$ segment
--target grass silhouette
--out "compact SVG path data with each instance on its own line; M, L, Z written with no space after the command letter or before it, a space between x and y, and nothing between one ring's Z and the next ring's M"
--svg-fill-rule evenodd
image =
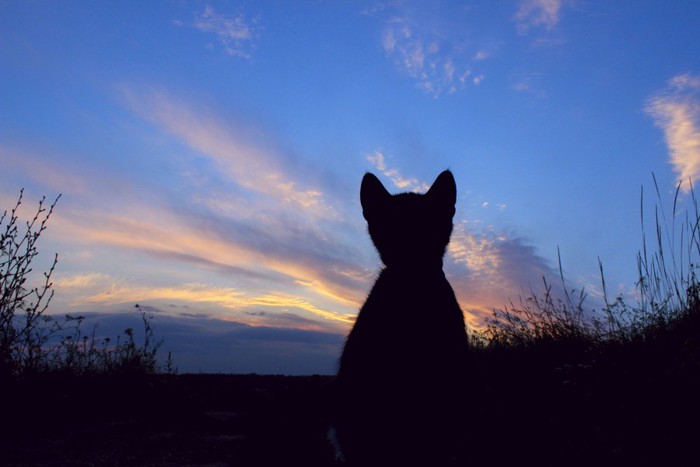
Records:
M623 295L611 300L607 293L602 263L600 269L605 306L597 312L585 309L585 293L565 292L564 297L556 298L546 282L544 294L531 296L494 313L485 330L474 334L470 369L472 381L470 399L475 405L474 414L478 421L471 438L480 449L471 458L503 464L513 462L535 462L539 465L588 465L600 463L614 465L693 465L696 458L695 441L700 433L697 422L700 412L697 395L700 390L700 284L697 279L695 261L700 254L699 218L695 196L691 191L692 211L682 217L677 209L680 185L675 193L669 226L658 187L654 177L657 200L654 217L655 235L651 247L643 231L643 244L637 258L638 274L636 303L631 306ZM644 223L644 197L642 192L642 227ZM562 273L562 287L567 290Z

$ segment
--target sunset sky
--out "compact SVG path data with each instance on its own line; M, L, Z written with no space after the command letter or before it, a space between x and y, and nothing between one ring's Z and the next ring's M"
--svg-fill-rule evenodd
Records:
M83 313L101 321L100 332L118 332L132 322L136 303L154 315L153 325L182 372L332 373L341 344L381 265L369 238L359 203L359 184L365 171L375 172L391 192L425 191L443 169L451 168L459 187L455 228L444 266L470 325L477 328L492 309L542 287L542 277L558 284L557 248L569 287L587 289L591 308L600 305L599 257L610 293L634 298L637 251L641 248L640 190L653 208L653 172L665 201L672 200L676 184L682 179L681 202L689 201L689 179L700 179L700 2L561 0L467 1L133 1L97 2L0 0L0 211L12 208L21 188L25 189L24 215L29 215L44 194L50 200L63 194L43 236L36 271L45 270L56 251L58 255L51 314Z

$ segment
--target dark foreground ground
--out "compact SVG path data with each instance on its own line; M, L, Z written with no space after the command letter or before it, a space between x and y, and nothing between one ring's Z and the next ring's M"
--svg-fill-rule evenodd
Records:
M332 376L293 377L246 375L188 375L137 377L63 377L54 375L2 384L0 395L1 432L0 441L0 466L297 466L340 465L327 438ZM469 414L464 421L465 439L463 458L453 465L700 465L700 365L654 363L634 352L634 361L644 361L644 366L599 362L559 366L526 364L528 357L501 359L496 355L473 367L473 386L463 400Z
M325 396L330 377L315 376L303 377L242 375L179 375L143 378L123 377L76 378L44 377L14 385L12 399L2 395L3 433L0 443L0 465L17 466L115 466L119 465L152 466L324 465L333 464L335 455L326 440Z

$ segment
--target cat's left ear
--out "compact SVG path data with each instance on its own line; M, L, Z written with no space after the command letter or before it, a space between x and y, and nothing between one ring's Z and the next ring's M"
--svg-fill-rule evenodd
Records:
M362 180L360 193L361 203L363 210L363 216L368 220L377 212L381 212L382 208L391 196L377 177L371 173L366 173Z
M448 169L438 176L429 190L429 191L425 194L440 206L451 208L453 215L456 202L456 184L452 174Z

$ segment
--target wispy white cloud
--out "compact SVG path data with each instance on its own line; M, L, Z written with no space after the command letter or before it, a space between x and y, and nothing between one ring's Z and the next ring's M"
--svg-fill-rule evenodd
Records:
M428 23L418 14L400 9L387 20L382 35L381 42L386 55L395 62L399 69L416 81L416 86L430 96L437 97L445 93L451 94L464 89L470 84L479 84L472 79L474 62L486 60L490 56L486 50L473 50L466 47L464 38L456 34L448 34L448 28L442 27L448 18L440 18L436 21Z
M482 85L488 77L488 63L502 45L499 41L474 37L474 31L469 26L479 21L480 9L467 7L454 8L449 2L424 2L408 1L393 3L369 14L383 17L385 23L381 37L381 43L386 56L393 61L400 70L416 82L416 87L432 97L453 93ZM563 44L564 38L556 32L567 4L567 0L520 0L511 18L519 34L536 33L531 43L538 46ZM518 83L519 89L524 90L529 83ZM508 22L508 17L503 17L504 24Z
M422 182L415 178L407 178L401 175L397 169L387 167L385 156L381 151L375 151L375 152L367 156L367 160L383 175L391 180L392 184L397 188L402 190L422 192L429 190L430 186L424 182Z
M203 32L215 34L219 39L225 51L228 55L246 58L250 58L252 52L255 48L254 40L257 34L256 21L247 19L244 15L227 15L216 12L212 6L206 6L203 12L196 17L194 23L194 27Z
M525 34L534 29L543 28L548 31L552 30L559 22L563 0L522 0L513 18L516 23L517 30L521 34Z
M647 102L645 110L654 120L656 125L664 132L666 144L668 148L670 161L677 176L678 182L682 184L682 189L687 193L690 189L689 180L696 181L700 179L700 76L689 74L682 74L672 78L665 89L651 97Z
M484 50L478 50L474 57L474 60L479 61L484 60L490 57L491 54L488 51Z
M540 98L545 98L547 94L541 87L542 75L543 74L531 72L529 73L514 73L511 78L512 85L511 83L510 89L519 93L528 94Z

